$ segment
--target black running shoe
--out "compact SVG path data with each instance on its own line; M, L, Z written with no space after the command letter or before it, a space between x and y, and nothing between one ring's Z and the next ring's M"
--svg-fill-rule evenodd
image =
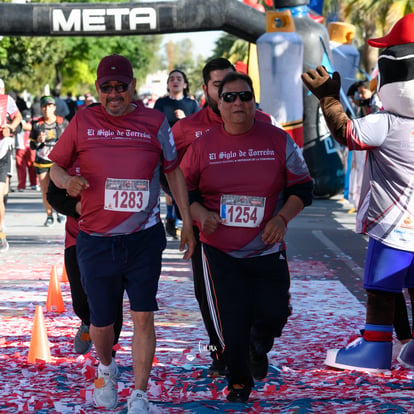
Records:
M9 246L8 242L4 233L0 231L0 253L6 252L9 248Z
M236 384L231 387L227 387L224 392L228 393L226 397L229 402L239 402L244 403L248 402L251 391L251 388L246 386L240 385L236 385Z
M213 361L210 367L208 368L207 373L210 376L214 378L220 377L224 377L226 374L226 367L225 363L223 359L213 359Z
M177 239L177 230L175 225L176 219L174 218L167 218L165 221L165 227L167 234L174 238L175 239Z
M251 373L254 378L258 380L264 379L267 375L268 371L268 361L267 354L257 354L253 349L251 346L250 351L250 367Z
M50 227L54 225L54 220L53 216L47 216L47 218L44 224L45 227Z
M66 217L64 215L58 214L57 215L57 222L60 223L64 223L66 221Z

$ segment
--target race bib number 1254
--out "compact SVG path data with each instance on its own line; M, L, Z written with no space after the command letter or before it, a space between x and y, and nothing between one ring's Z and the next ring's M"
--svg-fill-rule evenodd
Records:
M220 213L222 224L229 226L240 227L258 227L261 223L263 219L265 206L265 197L232 195L222 195L220 202Z

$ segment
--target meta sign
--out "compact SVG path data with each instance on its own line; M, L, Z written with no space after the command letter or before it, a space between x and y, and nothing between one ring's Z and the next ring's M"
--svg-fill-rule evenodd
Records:
M134 8L86 8L52 9L52 33L73 33L82 32L86 33L91 32L95 33L100 32L104 33L109 32L121 32L130 31L134 32L145 29L154 30L157 26L157 14L155 9L150 7Z

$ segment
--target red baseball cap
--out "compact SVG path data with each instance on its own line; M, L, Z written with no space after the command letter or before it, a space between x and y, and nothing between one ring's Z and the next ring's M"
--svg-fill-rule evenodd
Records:
M130 62L126 57L114 54L109 56L104 57L99 64L97 70L97 81L99 86L109 81L119 81L128 84L133 80L133 71L132 66Z
M367 41L369 45L373 47L384 48L399 45L410 43L414 43L414 13L411 13L398 20L393 27L389 33L385 36L378 38L374 39L370 39Z

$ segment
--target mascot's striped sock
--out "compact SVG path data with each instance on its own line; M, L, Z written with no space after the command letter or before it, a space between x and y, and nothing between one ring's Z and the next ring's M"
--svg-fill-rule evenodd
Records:
M374 342L383 342L392 341L393 327L392 325L388 326L389 325L380 325L366 324L363 334L363 338L367 341Z

